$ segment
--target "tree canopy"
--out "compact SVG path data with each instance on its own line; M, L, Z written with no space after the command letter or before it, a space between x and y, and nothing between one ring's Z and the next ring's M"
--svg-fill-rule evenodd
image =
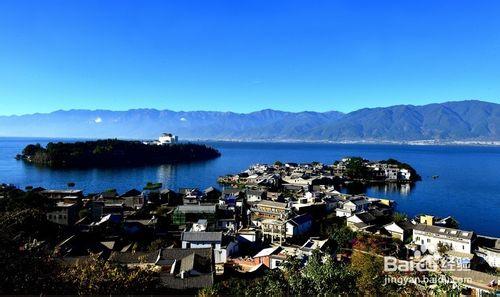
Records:
M45 148L38 144L30 144L23 149L22 154L16 157L34 164L53 167L86 167L148 165L170 163L200 161L216 158L220 156L220 152L214 148L199 144L188 143L182 144L160 145L153 145L145 144L139 141L128 141L113 139L70 143L56 142L49 142Z

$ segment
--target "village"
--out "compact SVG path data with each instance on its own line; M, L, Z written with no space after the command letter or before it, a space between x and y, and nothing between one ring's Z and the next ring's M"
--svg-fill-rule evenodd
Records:
M355 234L381 239L380 255L391 255L402 261L418 262L424 255L464 264L466 270L450 271L452 279L470 279L464 285L468 290L478 294L485 292L498 292L498 278L493 271L500 269L500 239L477 234L471 230L461 230L453 217L440 218L424 214L411 218L396 211L396 203L390 200L343 193L337 190L339 183L359 179L406 183L415 180L414 170L395 162L372 162L359 158L345 158L329 166L318 162L305 164L289 163L257 164L240 173L219 177L218 181L223 187L167 189L161 183L148 183L142 190L132 189L122 194L112 188L96 194L86 194L69 183L67 189L26 188L46 198L52 203L46 214L46 219L62 228L61 236L55 244L33 238L22 249L38 248L42 246L64 265L71 265L94 255L103 260L133 268L155 270L163 287L181 291L193 291L212 286L220 280L229 277L253 278L280 267L292 256L305 266L313 253L327 254L339 262L348 262L354 248ZM330 235L337 230L348 230L352 236L347 244L336 242ZM0 189L0 201L16 187L4 184ZM360 162L362 168L349 163Z

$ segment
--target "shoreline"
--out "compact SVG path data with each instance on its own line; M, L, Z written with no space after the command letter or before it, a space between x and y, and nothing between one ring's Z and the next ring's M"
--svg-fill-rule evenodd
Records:
M259 143L308 144L339 144L380 145L395 145L418 146L463 146L472 147L476 146L481 147L500 147L500 140L478 141L480 140L452 140L448 141L426 140L397 141L381 140L345 140L341 141L325 140L309 140L287 139L253 139L199 138L187 138L180 141L181 142L216 142L239 143ZM95 138L85 137L57 137L35 136L0 136L0 140L31 140L35 139L46 140L68 140L79 141L104 139L137 140L144 141L149 139L141 138L115 137L114 138L106 137Z

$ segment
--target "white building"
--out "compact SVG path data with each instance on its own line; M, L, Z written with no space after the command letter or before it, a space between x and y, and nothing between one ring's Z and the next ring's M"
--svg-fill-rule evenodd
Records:
M471 231L466 231L438 226L422 224L418 224L413 227L413 242L418 245L424 248L431 253L434 253L438 251L438 245L441 244L448 246L451 251L466 254L471 254L473 242L475 239L475 234Z
M222 237L222 232L183 232L181 236L182 248L206 248L221 249Z
M291 238L295 236L299 236L309 232L312 227L312 222L313 224L312 217L308 214L303 214L290 219L286 222L286 236L287 238Z
M476 255L481 258L491 267L496 268L500 268L500 238L489 237L485 236L478 236L477 241L477 249L475 252Z
M347 200L339 202L340 205L341 203L341 207L337 208L336 211L336 216L339 217L349 217L356 213L367 211L371 203L366 197L360 196L355 196Z
M164 133L159 137L158 141L160 145L177 143L178 141L178 136L174 135L170 133Z

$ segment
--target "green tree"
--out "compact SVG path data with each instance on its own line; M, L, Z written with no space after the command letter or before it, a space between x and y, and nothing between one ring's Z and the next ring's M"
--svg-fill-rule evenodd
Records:
M356 238L356 233L354 232L349 228L347 226L343 225L344 226L337 226L336 228L332 228L330 232L330 238L332 246L335 252L339 252L342 249L346 248L350 248L351 246L352 241Z
M364 165L365 160L363 158L359 157L352 157L346 164L346 166L345 175L353 179L366 179L370 177L368 168Z
M323 255L318 251L314 251L303 270L303 276L306 282L311 288L308 293L316 295L354 294L356 291L355 274L352 272L343 264L335 262L334 258L329 255Z
M396 224L397 223L403 222L408 220L408 216L406 214L398 212L395 212L393 215L393 220Z

